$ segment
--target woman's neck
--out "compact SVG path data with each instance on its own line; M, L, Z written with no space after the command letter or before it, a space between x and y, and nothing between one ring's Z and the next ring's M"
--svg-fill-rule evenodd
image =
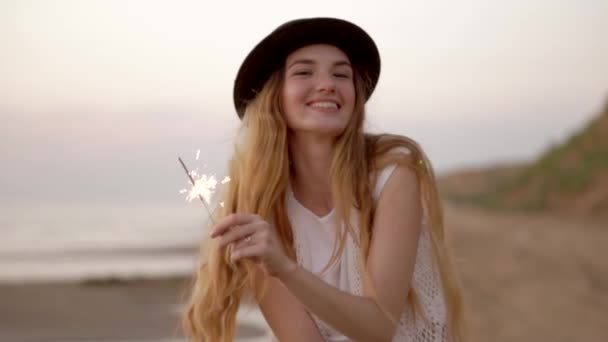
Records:
M328 141L321 141L313 139L306 140L302 139L292 138L290 142L290 146L292 162L291 169L292 173L291 178L291 185L296 199L314 212L322 214L331 211L333 205L330 182L330 176L331 156L333 147L333 143Z

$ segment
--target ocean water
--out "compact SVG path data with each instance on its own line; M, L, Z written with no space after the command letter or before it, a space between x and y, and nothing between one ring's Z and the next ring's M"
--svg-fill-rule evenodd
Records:
M97 203L17 205L13 204L0 206L0 282L22 282L75 281L91 279L114 279L147 278L187 275L196 268L199 243L206 235L208 215L200 203L190 202L166 204L131 204Z

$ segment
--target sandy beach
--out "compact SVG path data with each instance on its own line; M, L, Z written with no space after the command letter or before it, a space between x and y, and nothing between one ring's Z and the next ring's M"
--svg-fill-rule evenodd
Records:
M474 208L446 206L446 229L461 273L472 334L470 341L490 341L497 342L520 341L590 341L597 342L608 341L608 248L608 222L589 218L568 216L557 213L511 213L489 212Z
M491 341L496 342L519 341L608 341L608 248L608 231L606 222L558 216L554 214L525 214L491 213L472 208L446 206L446 230L461 272L473 334L469 341ZM188 281L180 277L161 280L150 280L14 284L0 285L0 341L183 341L179 325L180 298ZM266 324L258 311L244 304L240 315L237 341L268 341Z
M75 283L45 283L18 285L0 285L0 341L12 342L23 341L183 341L179 325L179 304L187 282L183 278L162 280L140 280L125 282L118 281ZM268 340L266 331L258 311L250 306L244 305L239 317L237 341L249 341Z

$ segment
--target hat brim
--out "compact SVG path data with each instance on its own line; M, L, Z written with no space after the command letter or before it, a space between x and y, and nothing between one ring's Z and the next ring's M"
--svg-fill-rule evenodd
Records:
M334 18L310 18L291 21L280 26L255 46L245 59L240 67L234 84L233 97L234 104L239 118L243 117L247 105L263 87L272 73L283 67L285 60L290 53L304 46L314 44L329 44L338 47L349 57L351 63L355 69L365 71L370 83L365 95L367 100L371 95L377 83L380 72L380 56L376 45L370 36L361 28L347 21Z

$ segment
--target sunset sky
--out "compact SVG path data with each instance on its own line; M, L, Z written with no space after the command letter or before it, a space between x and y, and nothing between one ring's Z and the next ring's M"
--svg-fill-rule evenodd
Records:
M222 173L238 121L232 105L232 83L241 61L256 43L281 23L298 17L331 16L347 19L363 27L376 41L382 57L382 76L368 107L369 128L374 131L387 131L412 136L422 144L440 173L467 166L488 165L499 161L529 160L578 129L594 116L608 99L608 0L572 1L332 1L192 1L64 0L48 1L0 0L0 156L4 170L0 174L0 200L56 200L170 198L185 184L176 156L181 155L195 165L194 154L198 148L210 171Z

